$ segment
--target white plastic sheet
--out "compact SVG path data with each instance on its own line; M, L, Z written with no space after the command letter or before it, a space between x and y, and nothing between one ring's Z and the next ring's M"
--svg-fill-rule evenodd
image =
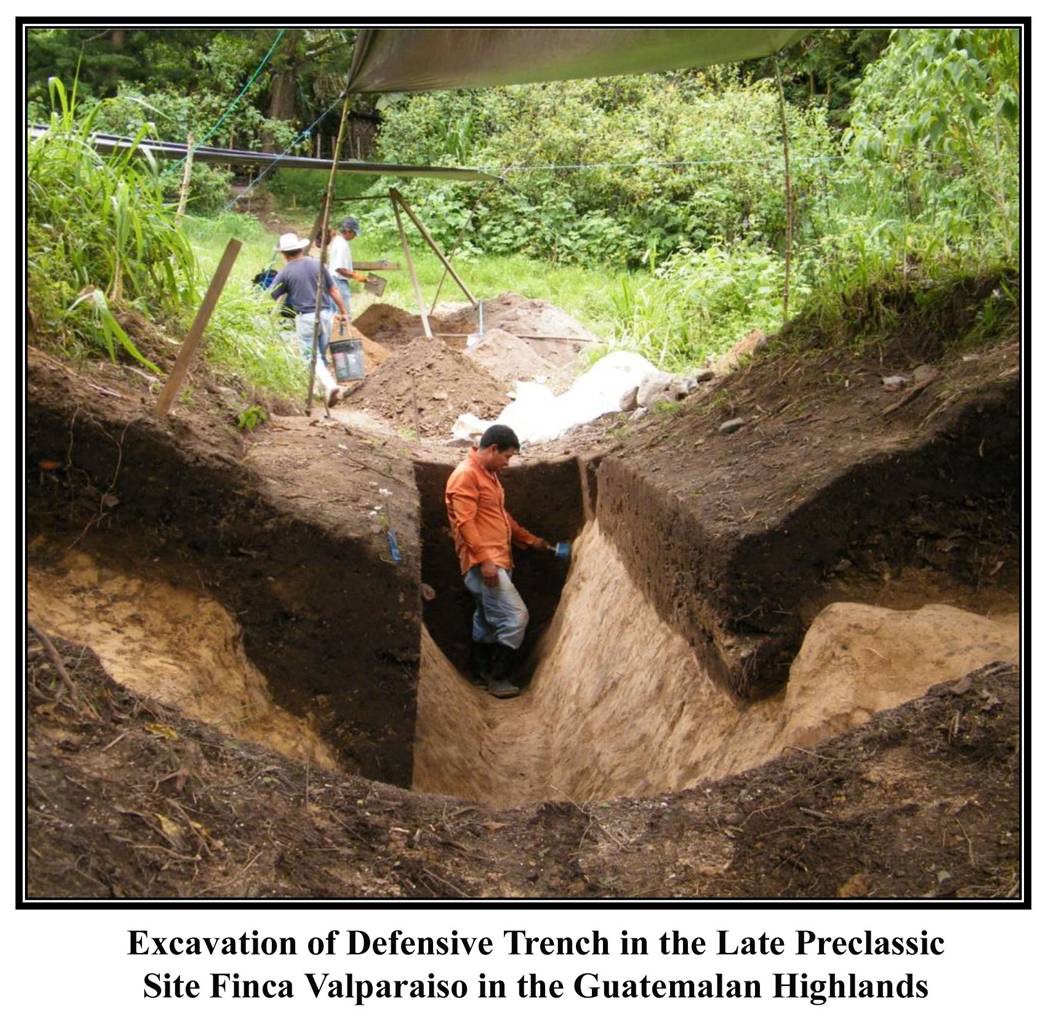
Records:
M568 391L556 396L545 385L528 382L517 382L515 400L505 407L495 421L484 421L468 414L460 416L453 429L453 435L459 438L476 437L476 433L496 421L513 429L522 443L539 443L555 439L574 426L589 422L609 412L618 412L620 399L625 392L640 384L643 379L657 370L649 361L634 352L617 351L605 356L576 380Z

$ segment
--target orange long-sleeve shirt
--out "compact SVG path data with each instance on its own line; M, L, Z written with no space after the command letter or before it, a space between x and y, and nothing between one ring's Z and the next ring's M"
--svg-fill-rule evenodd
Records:
M505 494L498 476L484 468L479 462L475 448L453 471L446 485L445 496L447 510L462 573L466 574L473 566L489 560L506 569L512 568L511 543L527 548L540 539L518 524L505 509Z

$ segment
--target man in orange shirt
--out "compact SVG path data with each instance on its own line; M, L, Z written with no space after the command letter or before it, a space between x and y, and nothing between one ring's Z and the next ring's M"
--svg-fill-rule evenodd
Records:
M465 584L475 598L476 608L472 624L471 668L474 681L487 684L489 693L500 698L514 697L521 691L508 680L514 652L521 646L529 619L528 610L511 579L513 564L510 545L553 551L551 544L520 526L505 509L505 496L498 474L505 469L520 447L516 434L509 427L496 424L485 431L477 449L471 449L447 481L445 494L447 510Z

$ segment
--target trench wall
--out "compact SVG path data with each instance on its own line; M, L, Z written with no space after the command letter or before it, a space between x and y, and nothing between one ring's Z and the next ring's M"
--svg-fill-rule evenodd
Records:
M664 619L687 639L709 675L739 697L749 699L764 696L782 686L807 624L800 609L815 602L834 564L855 551L897 567L921 562L934 551L954 552L937 558L938 567L967 584L980 584L972 575L972 538L983 536L1017 552L1019 508L1018 392L1014 384L962 408L949 424L905 447L876 453L822 481L798 481L803 496L777 521L750 532L745 524L710 520L673 493L665 480L646 474L643 462L609 455L597 469L597 517L633 577ZM1006 567L1005 577L1018 571L1016 562Z
M454 465L420 461L414 463L421 510L423 580L436 589L436 599L423 605L424 622L433 640L459 672L467 672L469 663L469 624L475 607L463 584L445 509L444 489ZM581 528L585 517L579 465L574 458L513 466L501 477L506 495L507 508L519 523L551 542L573 539ZM568 570L567 565L545 552L541 553L514 549L514 581L529 609L530 623L519 669L521 681L529 677L534 667L535 644L549 626L555 614Z
M27 493L30 557L45 556L49 543L61 552L73 543L95 558L141 576L205 591L226 608L242 630L245 653L265 676L276 704L312 722L348 768L365 776L402 785L410 784L419 650L418 525L402 532L403 564L396 565L381 556L385 537L353 535L333 521L318 522L286 500L266 499L267 481L244 466L237 450L179 423L160 424L145 415L129 419L125 408L89 418L40 382L27 407L29 467ZM58 460L63 466L57 473L33 472L40 460ZM407 468L403 487L415 490Z

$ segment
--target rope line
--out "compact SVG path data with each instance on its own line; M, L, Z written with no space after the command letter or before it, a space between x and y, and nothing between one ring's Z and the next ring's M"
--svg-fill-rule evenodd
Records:
M250 195L266 175L274 169L276 163L284 156L288 155L296 146L310 138L313 128L335 108L343 100L341 95L309 125L296 135L286 148L280 153L275 155L273 160L261 170L257 176L249 182L244 191L232 199L224 208L223 212L228 212L239 202Z
M237 96L233 99L219 118L208 132L203 136L198 145L205 145L213 136L225 120L257 79L266 65L286 31L281 28L270 47L255 70L249 78ZM188 155L177 161L172 165L172 170L178 169L188 157Z
M203 146L216 132L226 118L243 97L262 71L285 33L286 29L281 29L256 69L238 94L211 129L205 134L200 143Z
M582 163L576 164L543 164L514 166L506 168L499 173L505 175L543 171L562 171L613 168L620 169L681 167L713 165L743 165L770 162L782 163L782 157L775 157L736 159L714 159L667 161L613 162ZM795 161L819 162L844 160L844 156L828 155L826 156L794 156ZM493 169L481 166L488 173L497 173Z

